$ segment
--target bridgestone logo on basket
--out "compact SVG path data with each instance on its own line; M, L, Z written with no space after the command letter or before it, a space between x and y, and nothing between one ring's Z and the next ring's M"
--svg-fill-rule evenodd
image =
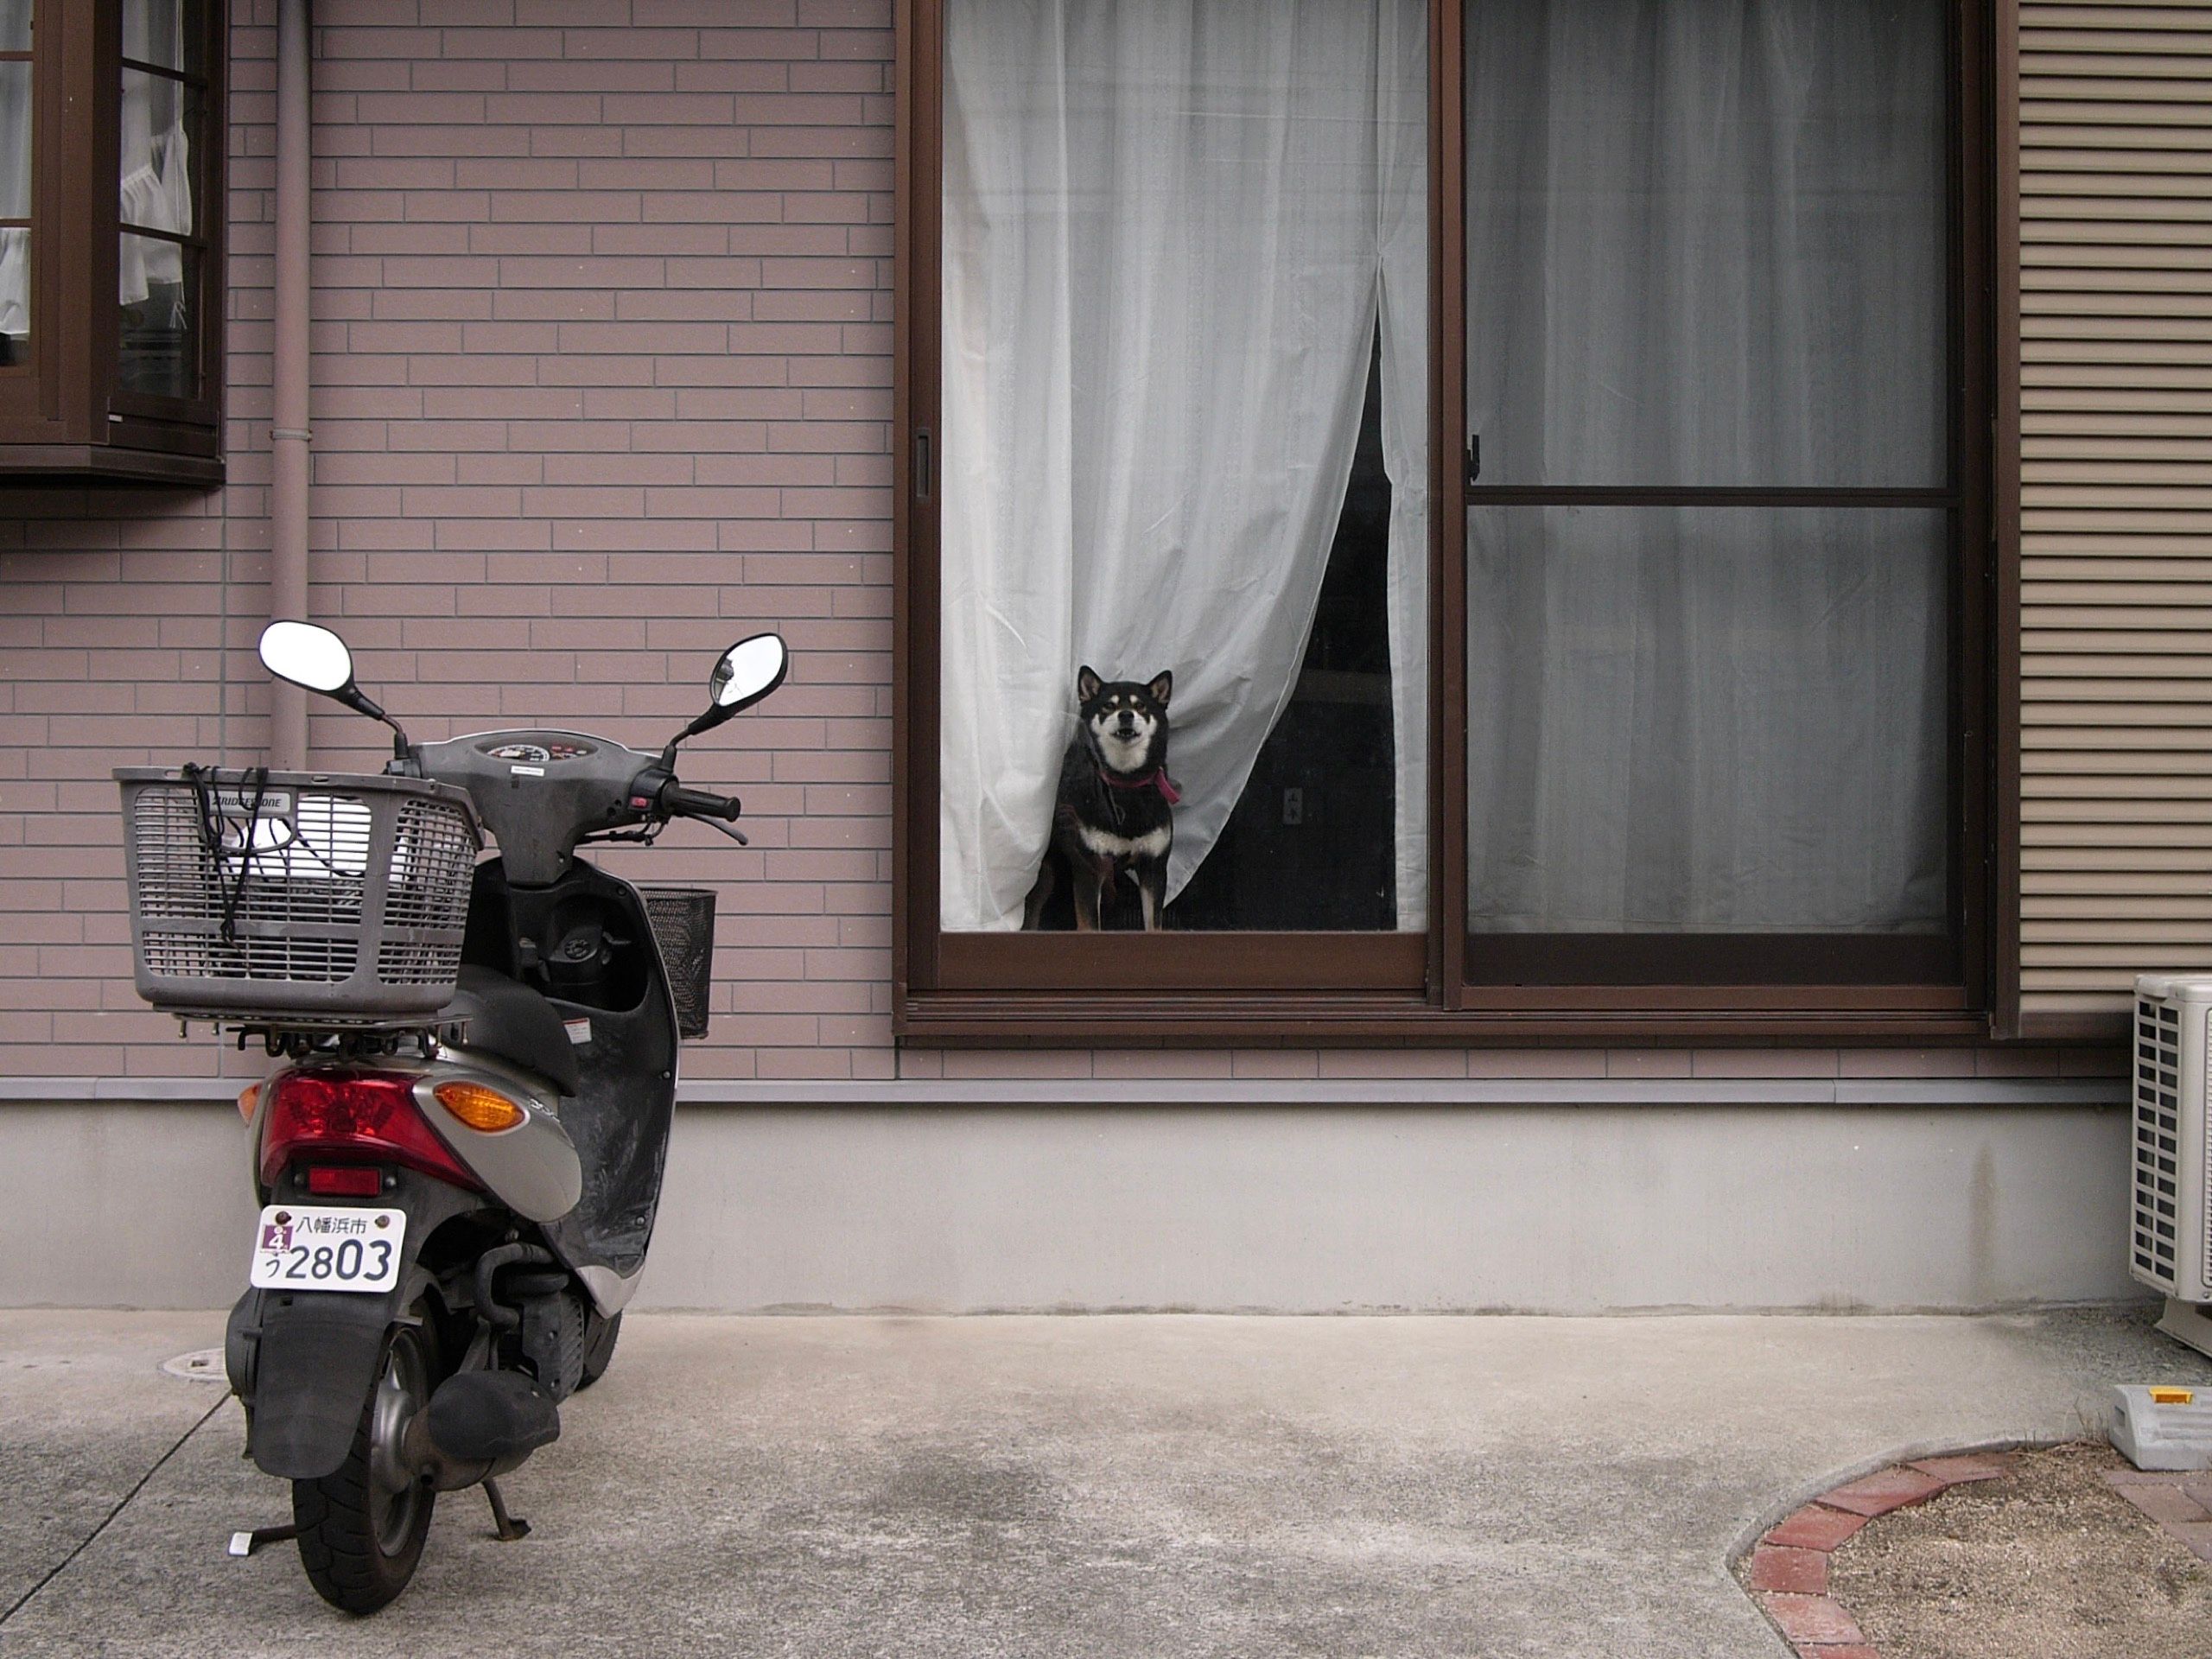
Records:
M213 792L218 810L226 814L234 813L263 817L289 817L292 810L292 797L288 791L269 791L257 804L251 795L237 790L226 788Z

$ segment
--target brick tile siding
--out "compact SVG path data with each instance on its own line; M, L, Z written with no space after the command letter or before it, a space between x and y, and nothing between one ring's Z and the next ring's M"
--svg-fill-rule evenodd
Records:
M769 705L689 751L687 778L746 797L751 849L680 826L652 853L610 861L654 880L715 884L721 910L713 1040L686 1057L692 1076L888 1076L891 168L890 0L321 0L315 29L315 595L356 650L361 677L418 737L522 721L581 726L654 746L702 705L705 670L730 639L775 626L795 648L792 679ZM232 5L227 487L220 492L10 491L0 520L0 1068L15 1074L208 1072L218 1052L139 1005L130 986L112 766L191 758L257 759L266 739L267 688L251 648L266 610L273 184L274 8L263 0ZM376 727L324 704L310 718L317 763L373 768L382 758Z
M654 745L700 707L707 665L733 637L775 626L795 647L792 679L769 705L690 749L686 776L745 796L752 849L678 826L654 852L609 861L652 880L716 885L721 906L712 1039L686 1056L691 1077L881 1078L895 1072L889 1017L890 463L892 135L890 0L319 0L316 28L314 593L356 650L361 678L421 738L517 721L572 724ZM232 0L227 486L219 492L9 489L0 507L0 1074L175 1075L259 1070L143 1008L131 989L113 766L259 757L267 737L268 689L251 648L266 611L273 191L273 0ZM1550 1051L1254 1050L906 1054L907 1076L1370 1077L1944 1075L2094 1070L2100 1056ZM375 768L379 728L321 704L310 720L318 764Z

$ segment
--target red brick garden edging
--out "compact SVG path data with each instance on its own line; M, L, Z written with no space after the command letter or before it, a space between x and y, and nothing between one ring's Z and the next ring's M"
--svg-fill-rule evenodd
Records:
M2123 1469L2107 1471L2105 1481L2168 1534L2187 1547L2200 1560L2212 1562L2212 1471L2190 1471L2173 1473Z
M1996 1454L1930 1458L1886 1467L1842 1484L1796 1510L1763 1534L1745 1564L1744 1583L1801 1659L1881 1659L1846 1609L1828 1593L1829 1554L1872 1518L1929 1500L1955 1485L2002 1478L2011 1470L2008 1458Z

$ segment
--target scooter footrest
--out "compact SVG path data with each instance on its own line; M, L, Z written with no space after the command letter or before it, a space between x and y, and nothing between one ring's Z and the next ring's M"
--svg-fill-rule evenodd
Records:
M559 1438L559 1420L556 1402L535 1380L517 1371L467 1371L448 1379L435 1392L428 1409L428 1430L431 1441L445 1456L458 1462L496 1462L520 1457Z

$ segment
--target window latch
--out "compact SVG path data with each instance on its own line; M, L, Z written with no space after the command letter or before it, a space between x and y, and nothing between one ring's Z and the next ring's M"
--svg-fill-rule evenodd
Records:
M918 500L930 499L931 486L931 435L927 429L918 429L914 435L912 481L914 498Z
M1470 435L1465 453L1465 483L1468 487L1474 487L1480 474L1479 434Z

